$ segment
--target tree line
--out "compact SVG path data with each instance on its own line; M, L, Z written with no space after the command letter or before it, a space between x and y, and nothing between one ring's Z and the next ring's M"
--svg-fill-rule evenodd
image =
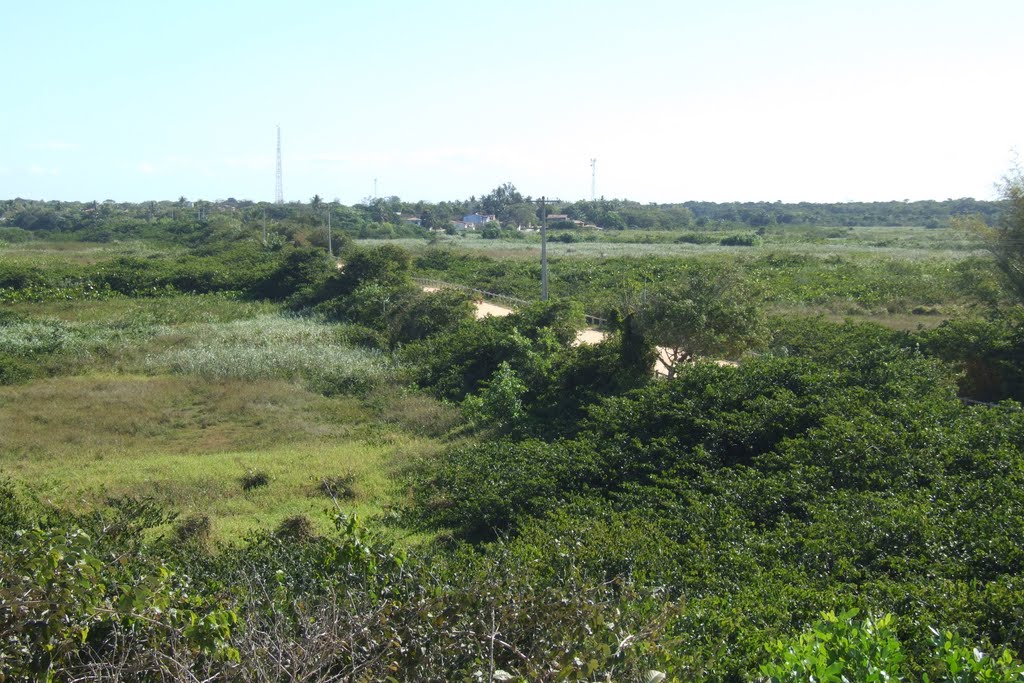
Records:
M10 199L0 202L0 240L11 242L39 237L79 239L104 242L119 239L165 239L194 243L215 234L261 231L267 224L272 235L288 239L324 227L329 217L334 230L352 237L405 237L426 235L428 231L453 230L452 222L474 213L495 216L498 226L510 229L536 227L542 218L537 198L525 196L508 182L479 197L434 203L404 201L397 197L368 198L351 206L325 201L317 194L306 203L294 202L280 205L229 198L223 201L189 200L120 203L112 201L71 202ZM951 198L943 201L820 203L742 202L717 203L692 201L670 204L645 204L628 199L602 199L548 204L547 214L567 217L563 227L590 226L608 230L704 230L738 228L766 229L793 226L899 226L948 227L957 217L975 216L986 225L993 225L1006 202Z

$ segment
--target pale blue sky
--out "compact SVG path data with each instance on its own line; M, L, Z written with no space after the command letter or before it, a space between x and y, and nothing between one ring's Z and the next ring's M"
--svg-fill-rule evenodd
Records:
M275 124L282 127L285 199L307 201L314 194L352 204L371 194L377 177L379 194L434 201L484 194L502 182L513 182L524 194L589 198L591 157L597 157L597 195L649 201L816 201L993 198L993 185L1012 163L1012 150L1024 148L1023 0L863 0L859 2L691 0L460 2L195 1L157 2L3 0L3 101L0 105L0 198L103 200L274 198Z

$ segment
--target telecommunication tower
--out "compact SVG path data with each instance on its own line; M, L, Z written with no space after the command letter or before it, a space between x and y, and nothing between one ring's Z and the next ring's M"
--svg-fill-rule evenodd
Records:
M596 201L596 158L592 158L590 161L592 169L591 197L591 201Z
M281 134L280 127L278 124L277 129L276 171L275 204L284 204L283 190L282 169L281 140Z

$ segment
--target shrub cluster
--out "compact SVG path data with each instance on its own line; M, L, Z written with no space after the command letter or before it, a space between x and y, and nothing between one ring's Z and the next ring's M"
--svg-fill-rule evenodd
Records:
M819 611L857 604L906 619L908 670L918 675L930 665L926 624L945 624L986 647L994 643L1021 649L1024 602L1010 596L1023 569L1024 412L966 406L957 399L954 378L943 366L913 350L884 345L831 366L803 358L762 357L736 368L697 363L676 377L595 404L573 438L510 438L454 448L418 474L410 520L477 542L508 537L546 558L567 551L590 572L604 577L629 576L663 588L666 598L687 606L669 628L686 645L671 665L674 671L700 667L708 680L731 679L757 667L766 637L790 631Z

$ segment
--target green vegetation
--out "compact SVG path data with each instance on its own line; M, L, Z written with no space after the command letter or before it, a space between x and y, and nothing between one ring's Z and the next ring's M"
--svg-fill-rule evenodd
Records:
M976 251L980 242L945 225L965 211L1001 231L1014 224L1014 201L847 205L649 205L603 200L559 207L574 228L553 233L551 301L520 306L512 315L476 320L467 290L422 291L413 274L535 300L538 277L535 236L509 230L537 219L533 204L509 183L478 199L417 207L390 197L358 206L186 202L138 205L4 202L0 241L0 680L221 680L1022 681L1024 641L1024 318L1012 270ZM447 235L429 242L408 217L437 228L473 210L499 217L485 238ZM606 339L590 346L575 343L585 312L604 316ZM339 234L332 259L319 223L327 210ZM670 379L653 375L657 346L670 348Z

